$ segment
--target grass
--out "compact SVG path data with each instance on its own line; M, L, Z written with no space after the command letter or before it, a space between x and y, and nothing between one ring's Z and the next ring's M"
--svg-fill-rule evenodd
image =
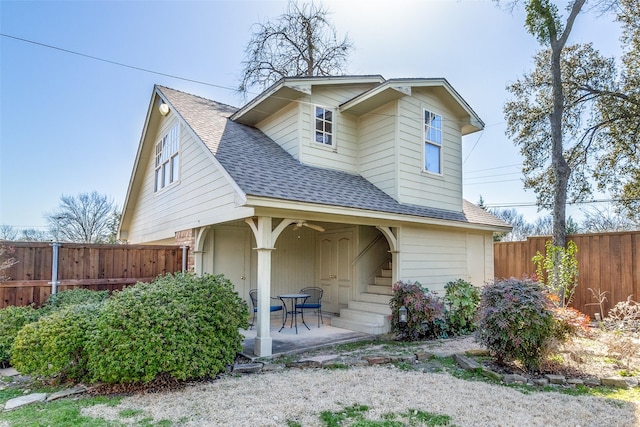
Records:
M389 413L384 415L382 420L370 420L366 418L366 412L369 411L369 407L365 405L354 404L336 412L324 411L320 414L320 420L328 427L338 427L342 426L361 427L389 427L422 426L434 427L443 426L452 426L451 419L448 415L435 414L414 409L411 409L405 413L399 414ZM295 427L297 424L287 424L291 427Z
M135 426L146 427L168 427L172 424L167 420L161 420L156 422L151 418L143 418L144 412L140 410L126 409L117 413L121 421L113 421L85 416L81 414L83 408L99 405L116 406L120 403L122 397L112 397L98 396L96 397L84 397L73 399L62 399L51 402L33 404L6 412L0 412L0 423L5 422L12 426L46 427L51 426L80 427L102 427L121 426L135 421ZM0 391L0 404L4 404L11 399L24 395L27 389L31 393L51 393L59 389L35 383L24 384L20 387L10 387ZM133 420L134 417L140 417L140 420Z
M113 406L118 405L120 398L93 397L91 398L84 398L75 400L71 399L64 399L52 402L33 404L7 412L0 413L0 421L6 421L11 425L37 427L45 427L55 425L63 425L67 427L94 427L117 426L122 424L111 421L83 416L80 412L82 408L99 404L105 404Z

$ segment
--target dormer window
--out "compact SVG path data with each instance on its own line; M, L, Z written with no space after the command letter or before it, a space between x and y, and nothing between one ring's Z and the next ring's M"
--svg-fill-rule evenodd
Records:
M426 110L424 110L424 147L425 171L436 174L442 174L442 116L436 114Z
M179 124L177 123L156 143L155 150L155 186L154 191L157 192L178 180L179 166Z
M315 119L314 142L328 146L334 146L333 123L333 111L327 108L316 106L315 109Z

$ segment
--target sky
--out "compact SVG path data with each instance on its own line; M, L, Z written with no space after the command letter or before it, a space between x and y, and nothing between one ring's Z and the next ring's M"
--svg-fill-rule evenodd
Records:
M159 84L238 107L245 103L234 89L238 86L245 49L255 23L276 19L286 8L286 1L0 1L0 221L0 225L46 230L46 215L57 207L61 197L96 191L109 197L122 209L154 84ZM509 95L505 87L533 68L533 56L541 47L524 29L524 10L505 11L490 0L396 0L392 1L328 0L323 3L332 11L331 19L340 34L347 34L355 48L347 68L349 74L381 74L384 78L445 77L487 125L483 131L463 137L464 198L475 203L482 197L488 206L515 206L530 221L547 212L537 212L534 193L523 189L520 152L506 136L503 107ZM569 43L592 42L604 55L620 57L620 29L613 16L601 16L589 11L578 16ZM568 213L579 218L578 208L570 207Z

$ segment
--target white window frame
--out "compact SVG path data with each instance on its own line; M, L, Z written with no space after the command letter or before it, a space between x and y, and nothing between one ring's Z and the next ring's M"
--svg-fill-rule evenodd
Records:
M443 120L442 116L424 108L423 113L423 170L428 173L438 175L443 175ZM434 146L438 152L438 171L428 168L427 162L428 156L433 153Z
M155 145L154 156L154 192L158 192L170 186L179 180L180 164L180 149L179 139L180 129L180 124L176 123L169 130Z
M319 105L314 105L312 113L313 120L312 129L312 142L320 146L331 148L336 148L336 131L335 133L336 125L336 120L335 109ZM318 109L323 111L321 119L318 117ZM330 113L330 119L326 119L327 112ZM322 140L318 141L319 135ZM329 126L329 130L327 130L327 123ZM322 128L318 128L319 124Z

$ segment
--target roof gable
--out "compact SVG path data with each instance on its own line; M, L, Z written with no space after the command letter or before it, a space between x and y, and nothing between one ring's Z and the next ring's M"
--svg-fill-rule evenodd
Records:
M411 79L390 79L342 104L339 111L360 115L367 113L393 100L401 98L405 96L411 96L413 90L420 88L431 88L436 91L437 95L451 105L458 115L469 117L462 125L462 134L464 135L484 129L484 123L468 104L448 82L445 78L413 78Z
M459 212L411 205L401 204L360 175L310 166L301 163L292 157L281 147L258 129L234 121L229 118L236 111L233 107L164 87L158 87L159 91L197 136L203 142L241 191L247 195L299 202L325 205L435 219L498 226L477 216L478 222L467 217L464 212Z

